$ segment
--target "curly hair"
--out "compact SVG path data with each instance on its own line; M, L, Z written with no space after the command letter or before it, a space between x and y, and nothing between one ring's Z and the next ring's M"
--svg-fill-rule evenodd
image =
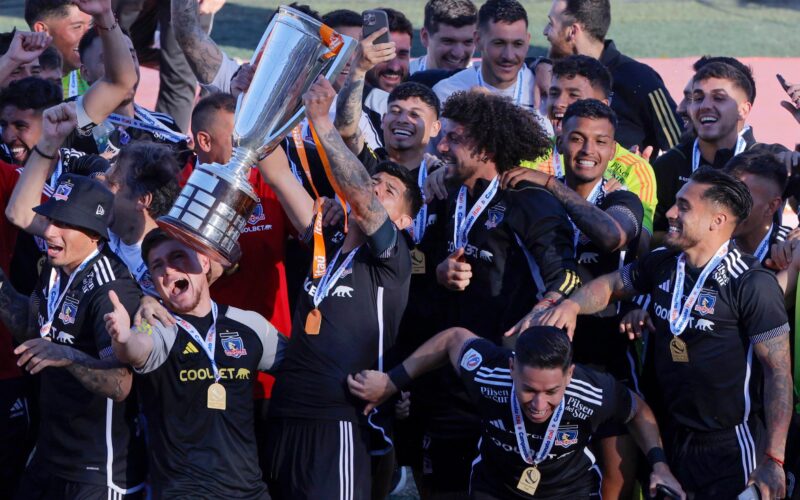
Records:
M13 82L0 92L0 112L7 106L11 105L20 110L26 110L31 109L37 112L41 112L45 109L55 106L61 103L63 98L62 90L52 82L38 77L31 76Z
M513 104L510 99L496 95L463 91L452 94L445 103L442 116L463 126L469 139L473 142L473 154L485 154L493 160L497 169L501 173L518 165L524 160L533 160L546 154L551 145L546 133L536 121L533 114Z

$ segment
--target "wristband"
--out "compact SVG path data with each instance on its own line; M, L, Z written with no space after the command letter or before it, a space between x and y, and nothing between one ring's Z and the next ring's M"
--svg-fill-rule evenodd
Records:
M776 463L778 465L782 468L784 467L784 461L780 460L769 453L765 451L765 457L769 460Z
M651 467L653 467L658 463L666 463L667 461L666 455L662 447L652 447L647 453L646 457Z
M551 189L551 183L555 178L555 176L551 175L550 175L545 183L544 188L549 191L552 192Z
M404 389L411 383L412 379L403 365L404 364L400 364L389 371L387 375L397 389L399 391Z
M109 27L107 28L100 25L99 23L95 22L94 25L98 30L102 30L107 31L109 32L114 30L118 25L118 21L116 17L115 16L113 24Z
M50 160L54 160L58 157L58 153L57 152L53 155L48 155L43 152L38 146L39 145L34 145L32 149L32 151L36 152L37 154L43 158Z

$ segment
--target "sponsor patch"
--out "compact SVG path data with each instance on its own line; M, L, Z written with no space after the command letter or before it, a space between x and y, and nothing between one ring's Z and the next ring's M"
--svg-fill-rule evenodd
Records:
M243 342L238 332L226 332L220 334L221 341L224 352L227 356L237 358L247 355L247 351L244 347Z
M713 314L716 301L717 298L715 292L701 292L698 297L694 310L703 316Z
M555 441L554 445L564 448L574 445L578 443L578 426L564 426L558 428L556 441Z
M481 364L482 360L481 354L474 349L470 348L464 355L460 364L461 368L462 368L468 371L474 371Z

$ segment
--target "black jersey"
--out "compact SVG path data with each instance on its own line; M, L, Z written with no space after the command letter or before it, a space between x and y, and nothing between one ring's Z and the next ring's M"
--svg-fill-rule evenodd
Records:
M42 372L40 395L41 422L34 460L55 476L71 481L102 485L121 490L135 488L143 482L145 472L143 443L136 420L138 405L133 393L124 402L118 403L89 391L64 368L47 368ZM130 316L134 314L139 305L140 291L125 265L105 246L75 277L58 307L48 337L54 342L66 345L99 359L113 357L110 337L105 327L104 315L113 311L114 307L108 297L108 292L114 290ZM47 289L52 267L46 263L33 295L38 307L38 324L40 329L47 319ZM61 274L61 287L66 285L68 276Z
M663 248L654 250L642 259L627 266L620 272L627 291L651 294L649 311L656 330L650 337L649 362L671 423L696 431L714 431L733 428L761 412L763 376L759 363L753 359L753 344L788 333L789 329L782 292L774 275L762 267L754 257L744 254L731 243L729 253L708 277L691 312L688 325L679 338L685 342L688 362L673 362L669 343L673 339L668 320L679 252ZM692 268L687 262L682 304L693 287L702 269Z
M510 400L513 385L508 361L513 355L511 350L498 347L484 339L475 339L466 343L459 361L460 376L471 398L479 408L482 430L478 456L473 465L472 488L483 488L485 492L498 498L515 498L526 499L532 497L516 489L523 470L529 467L520 454L516 438ZM574 373L564 395L565 408L558 428L556 441L546 459L538 465L542 478L536 493L537 498L570 498L585 485L594 466L594 457L587 447L598 427L605 422L627 423L636 411L631 391L608 376L575 364ZM530 449L535 452L539 450L549 422L536 424L524 419Z
M611 72L613 97L611 101L611 106L617 114L619 122L615 135L617 141L628 149L638 145L641 151L647 146L653 146L657 155L658 150L665 151L675 146L679 141L682 131L676 112L676 105L666 88L659 74L648 66L620 53L612 40L607 40L599 60Z
M144 365L138 369L143 409L147 419L150 466L150 482L156 498L171 498L197 496L236 498L264 498L266 490L259 471L253 419L253 386L258 370L269 370L281 362L286 343L285 338L260 314L219 304L214 355L226 393L226 410L209 409L207 405L207 389L214 381L214 372L202 345L198 344L183 328L154 325L152 330L153 350ZM181 316L204 338L212 322L212 313L204 317Z
M320 280L308 275L295 310L291 337L284 362L278 370L270 408L271 415L278 417L338 420L357 422L364 404L348 392L346 381L347 375L366 369L380 367L385 352L391 348L395 340L408 295L411 265L407 240L388 218L385 223L358 249L340 277L330 288L327 296L318 306L322 318L319 334L307 335L305 328L306 318L314 307L313 298ZM342 241L335 243L328 239L327 251L329 272L333 272L345 262L346 255L343 251L334 262L334 256L342 246Z

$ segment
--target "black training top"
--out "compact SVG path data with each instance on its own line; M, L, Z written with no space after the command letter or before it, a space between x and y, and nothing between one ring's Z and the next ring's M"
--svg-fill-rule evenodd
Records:
M214 355L226 393L226 410L208 409L207 391L215 379L210 361L202 345L196 342L184 328L152 326L153 350L144 365L138 369L143 409L147 419L150 466L150 483L157 498L200 496L236 498L266 498L266 489L259 470L253 419L253 386L258 370L269 370L280 363L285 350L286 340L261 314L219 304ZM180 316L194 327L204 340L212 322L212 313L204 317Z
M657 330L650 337L651 351L649 364L665 403L670 422L694 431L714 431L732 428L746 421L751 414L761 413L763 376L760 364L754 360L753 345L774 337L787 334L789 330L782 292L774 275L760 265L754 257L744 254L731 243L729 253L709 276L701 290L687 326L679 338L686 343L688 362L675 362L669 347L674 335L670 332L669 317L679 252L662 248L653 251L641 259L625 267L620 273L627 292L652 294L648 311ZM687 262L682 305L703 270L691 267Z
M521 457L516 437L510 399L513 384L508 361L513 355L511 350L498 347L484 339L475 339L465 344L459 362L460 376L471 398L478 407L481 420L481 439L478 456L473 465L471 489L485 492L498 498L514 498L527 499L532 497L516 489L523 470L531 466ZM577 490L583 486L595 462L594 457L587 448L597 427L606 422L627 423L635 414L635 404L631 391L608 375L599 373L577 364L564 395L565 406L555 442L546 459L538 465L542 479L536 491L536 497L551 498L574 498ZM529 447L534 454L538 453L549 423L536 424L523 417Z
M47 368L42 372L40 396L41 421L34 460L53 475L67 480L124 489L137 487L143 482L145 474L144 445L137 421L138 406L134 391L124 402L118 403L89 391L64 368ZM99 359L113 358L111 339L105 327L104 315L114 310L107 293L113 289L130 316L134 314L139 305L140 291L123 262L104 245L100 253L87 264L76 276L58 307L48 336L53 342L66 345ZM47 262L43 269L33 295L38 311L38 326L42 327L47 317L47 296L52 267ZM62 294L69 277L62 272L60 280Z

